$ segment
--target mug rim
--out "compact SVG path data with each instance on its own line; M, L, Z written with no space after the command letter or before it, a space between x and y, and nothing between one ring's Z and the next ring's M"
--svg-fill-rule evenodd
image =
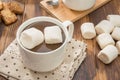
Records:
M17 39L17 41L20 47L21 48L28 52L32 54L44 54L42 55L47 54L51 54L59 50L64 47L65 43L66 44L68 40L67 41L68 37L68 32L66 27L63 27L65 26L61 23L63 22L60 22L60 21L56 19L51 17L41 16L39 17L37 17L31 18L22 23L19 27L17 31L16 37ZM46 52L35 52L28 49L24 47L20 41L20 38L19 40L21 32L29 25L36 22L40 22L44 21L45 21L53 23L57 25L62 29L65 35L65 39L62 45L59 47L57 49ZM42 20L42 19L43 19L44 20ZM59 24L60 25L58 25L58 24ZM63 30L63 29L64 29L65 30Z

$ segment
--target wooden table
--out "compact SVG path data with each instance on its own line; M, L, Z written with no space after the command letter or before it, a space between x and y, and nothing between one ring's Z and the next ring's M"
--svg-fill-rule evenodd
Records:
M81 35L80 29L80 25L85 22L93 22L95 25L100 21L107 18L105 17L109 14L120 14L120 0L113 0L104 6L98 9L90 14L79 20L74 23L75 27L74 36L75 39L79 40L83 40L88 44L87 49L87 56L85 60L79 68L74 77L73 80L120 80L120 57L119 57L114 61L111 64L107 65L103 64L96 56L100 50L98 45L97 44L95 39L89 40L84 40ZM10 43L15 39L16 33L17 30L20 24L26 20L33 17L37 16L46 15L44 16L49 16L39 5L40 0L19 0L17 1L21 1L24 5L25 10L23 15L19 16L19 20L15 23L9 26L6 26L2 23L0 23L0 54L4 53L3 52ZM7 80L1 76L0 75L0 80ZM3 1L7 1L9 0L5 0Z

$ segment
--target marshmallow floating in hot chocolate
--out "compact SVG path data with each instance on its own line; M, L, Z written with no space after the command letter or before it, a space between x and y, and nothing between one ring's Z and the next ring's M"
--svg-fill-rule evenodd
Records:
M43 33L39 30L35 28L31 28L26 30L25 30L21 33L20 40L23 46L28 49L31 49L42 43L44 41L44 37Z
M62 32L60 28L58 27L60 26L52 26L48 27L45 27L44 31L45 37L45 43L47 44L51 44L62 43L63 39L62 38Z

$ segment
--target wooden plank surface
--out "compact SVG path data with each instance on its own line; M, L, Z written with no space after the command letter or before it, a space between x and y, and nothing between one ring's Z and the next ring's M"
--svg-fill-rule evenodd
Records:
M62 21L70 20L74 22L88 14L93 11L102 6L108 2L112 0L96 0L96 2L94 6L90 9L85 11L75 11L68 8L63 4L62 0L59 0L59 5L57 7L53 7L53 6L47 4L46 2L50 0L43 0L40 2L40 6L41 6L49 13L53 16Z
M80 25L85 22L87 22L89 21L94 23L95 25L100 21L107 18L105 17L109 14L120 14L120 0L112 0L112 1L88 15L79 20L78 19L75 23L74 21L75 28L74 33L74 38L78 40L83 40L88 44L87 49L87 56L85 60L79 68L74 77L73 80L120 80L120 56L114 61L111 64L107 65L103 64L96 56L100 50L98 45L97 44L95 39L90 40L86 40L82 38L80 30ZM50 16L49 14L44 11L40 6L39 8L39 2L42 0L17 0L23 3L25 7L24 6L25 10L23 15L19 16L19 18L17 22L11 25L7 26L6 26L2 23L0 23L0 54L2 54L5 49L11 42L11 41L15 39L16 33L17 30L20 24L26 20L33 17L38 16L44 15L45 16ZM0 76L0 80L8 80L4 78L5 77ZM7 1L9 0L5 0L3 1Z

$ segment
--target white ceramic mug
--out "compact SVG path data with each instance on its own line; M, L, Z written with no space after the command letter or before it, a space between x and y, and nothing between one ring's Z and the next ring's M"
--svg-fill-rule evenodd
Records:
M17 34L17 41L19 45L19 49L22 56L24 65L30 69L36 71L41 72L45 72L50 71L56 68L57 67L63 62L65 53L64 52L65 47L68 42L72 39L73 32L74 30L74 26L72 22L71 21L67 21L63 22L63 23L58 20L54 18L42 16L43 17L38 17L32 18L26 21L22 24L20 26L18 29ZM65 40L63 44L58 48L52 51L48 52L40 53L42 52L34 52L27 49L23 47L23 45L21 43L19 37L20 39L20 35L23 30L29 25L36 22L43 22L41 21L49 22L53 23L59 26L63 31L65 35Z
M63 0L63 3L69 8L73 10L81 11L89 9L95 4L96 0Z

